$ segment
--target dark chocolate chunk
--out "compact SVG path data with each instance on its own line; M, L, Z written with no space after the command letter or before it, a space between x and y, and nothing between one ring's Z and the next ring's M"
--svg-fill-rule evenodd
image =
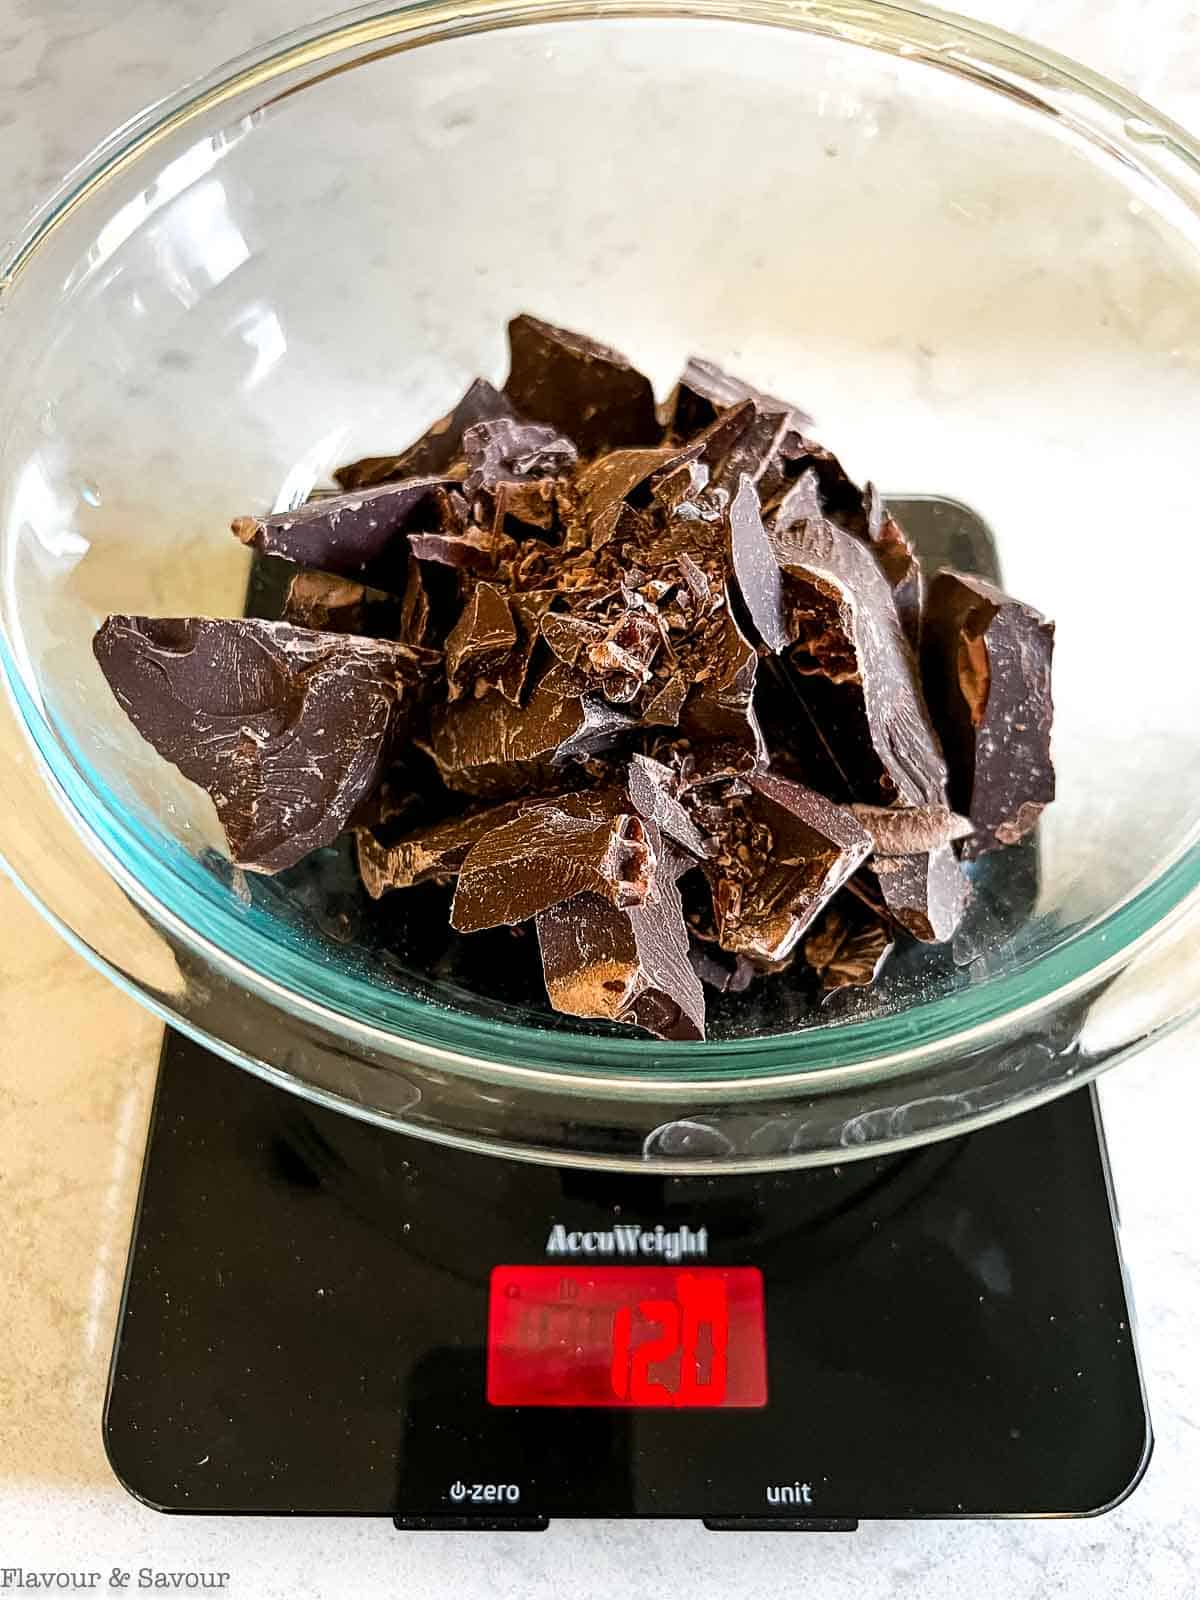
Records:
M917 652L919 645L924 583L921 565L913 544L896 519L886 508L875 486L869 482L864 487L864 509L867 521L867 533L881 567L891 587L899 618L911 647Z
M425 478L310 501L294 510L261 517L237 517L231 525L234 535L259 554L280 556L309 567L375 584L386 590L402 591L406 574L407 552L404 536L444 480Z
M468 495L483 489L493 492L500 484L517 485L533 480L559 477L571 471L577 462L577 452L573 443L552 428L539 423L528 423L509 418L501 418L470 427L463 436L463 450L468 470L462 486Z
M730 546L732 567L742 602L760 640L773 653L780 653L790 642L784 615L782 574L762 520L757 493L749 477L743 475L729 509Z
M537 916L536 923L547 991L553 1008L568 1014L637 1025L664 1039L703 1040L705 1010L703 988L689 960L689 942L679 889L673 871L666 865L658 872L653 889L642 904L621 909L599 895L585 894L555 906Z
M894 947L892 935L885 922L865 907L842 899L828 907L804 942L804 958L820 978L823 991L827 995L848 987L867 987L875 981Z
M788 632L794 642L786 659L846 779L850 798L871 803L900 801L912 805L945 804L946 765L926 708L912 653L902 630L891 591L869 545L827 520L804 519L783 530L770 530L777 558L787 578L784 590Z
M513 818L527 801L516 800L444 819L383 843L377 828L361 827L356 830L357 858L361 880L372 898L378 899L387 891L404 888L428 881L440 881L454 877L472 846L487 833ZM386 824L390 820L385 813L379 821Z
M719 829L716 856L704 865L710 883L719 942L728 951L741 954L761 966L773 966L788 959L811 922L865 860L871 848L870 837L850 812L811 790L770 773L750 773L748 781L755 794L743 808L731 808Z
M606 748L633 723L596 696L569 697L556 695L544 682L538 685L525 705L516 705L493 690L479 699L462 700L432 711L429 750L447 787L461 792L498 798L526 793L547 782L556 767L573 758L583 758Z
M901 856L930 851L970 835L972 828L970 821L942 806L903 806L883 807L855 804L850 807L857 819L871 834L874 854L885 856Z
M952 848L947 844L928 852L888 857L877 855L872 859L871 868L887 913L896 923L922 942L942 943L952 938L962 920L970 894L970 885Z
M645 822L634 814L578 815L551 802L527 806L515 817L481 837L461 863L450 921L462 933L524 922L555 905L585 893L596 895L623 909L645 900L657 868L657 859Z
M983 580L944 569L930 583L924 615L922 661L931 707L951 760L951 802L969 817L976 831L962 851L969 860L999 846L1014 844L1031 831L1044 807L1055 797L1055 777L1050 748L1052 714L1051 670L1055 627L1037 612Z
M754 711L753 699L758 662L757 651L742 634L727 604L701 639L701 665L687 677L695 686L690 690L679 717L680 730L696 739L739 742L761 759L766 759L766 745Z
M445 647L445 667L450 699L454 700L478 682L487 683L518 643L518 630L506 597L492 583L480 582L474 586L456 623L447 637Z
M476 379L453 409L439 420L415 443L397 455L365 458L342 467L333 476L345 490L361 489L405 478L442 475L461 457L463 435L467 429L481 422L515 415L510 400L484 379Z
M402 604L393 596L348 579L317 571L306 570L297 573L291 580L284 603L282 620L298 626L316 630L386 638L396 637L402 621Z
M677 779L669 767L645 755L635 754L630 761L627 774L628 793L634 808L644 817L655 822L664 834L698 859L704 859L709 853L707 842L676 795Z
M418 561L428 562L466 572L494 572L505 552L493 533L473 528L461 534L428 532L410 534L407 539L412 552Z
M259 620L163 619L116 615L105 620L94 641L95 655L116 697L142 736L212 797L236 863L262 872L277 872L334 840L381 776L400 725L415 671L413 655L405 646Z
M617 450L599 457L581 469L575 481L583 517L589 523L596 523L617 504L624 501L648 484L657 473L673 470L699 454L699 447L688 447L683 451L676 448L646 448Z
M661 436L651 384L621 354L593 340L521 314L508 325L511 365L504 392L520 414L551 426L572 438L586 457L602 451L657 444Z
M797 428L810 425L813 419L791 403L765 393L703 358L691 357L668 403L669 428L673 436L685 440L710 424L716 414L748 400L753 402L757 411L766 416L786 418Z

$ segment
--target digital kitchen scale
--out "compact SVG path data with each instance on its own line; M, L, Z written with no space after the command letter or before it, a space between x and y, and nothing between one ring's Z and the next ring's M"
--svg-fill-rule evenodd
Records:
M1088 1088L979 1132L884 1158L769 1175L669 1178L537 1166L439 1147L311 1105L169 1033L164 1050L104 1419L108 1457L126 1488L158 1509L194 1512L382 1515L409 1529L543 1529L553 1517L688 1517L716 1530L851 1530L860 1518L1089 1514L1115 1505L1138 1484L1151 1444L1095 1093Z
M1151 1446L1097 1102L1089 1088L976 1133L883 1158L781 1173L678 1178L531 1165L437 1146L312 1105L167 1034L110 1379L104 1434L112 1467L132 1493L164 1511L386 1515L406 1529L542 1529L554 1517L689 1517L713 1529L852 1529L860 1518L1086 1514L1112 1507L1138 1484ZM931 571L944 564L997 577L996 548L982 520L952 499L888 497ZM356 938L404 954L405 929L364 898L351 862L336 885L324 856L311 883L298 867L285 893L356 918ZM992 856L995 926L1020 925L1037 893L1036 846ZM463 948L437 957L463 986L507 1000L517 963L474 958ZM247 614L277 615L288 568L262 561L252 575ZM247 891L270 896L279 880L264 879Z

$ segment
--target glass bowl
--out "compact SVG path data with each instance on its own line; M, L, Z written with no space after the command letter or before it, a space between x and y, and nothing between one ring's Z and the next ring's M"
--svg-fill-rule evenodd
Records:
M434 1139L541 1160L674 1171L834 1162L965 1130L1072 1087L1194 1011L1200 994L1200 697L1195 680L1194 424L1200 361L1200 153L1187 136L1119 89L1010 37L918 6L764 0L460 3L353 12L278 41L187 88L120 129L66 182L11 250L0 280L0 517L4 678L3 846L12 871L68 938L163 1017L256 1073L354 1114ZM693 350L805 405L851 469L896 494L932 494L968 507L993 530L1009 588L1058 620L1055 751L1060 791L1016 880L981 881L968 948L899 964L877 993L833 1013L798 1004L783 981L720 1011L707 1044L663 1044L546 1014L510 985L503 955L432 959L409 924L366 920L335 852L286 878L249 880L230 869L208 800L139 740L99 678L89 641L106 611L240 613L248 555L226 532L231 515L296 502L341 461L407 443L478 375L501 377L505 319L522 308L618 344L665 389Z

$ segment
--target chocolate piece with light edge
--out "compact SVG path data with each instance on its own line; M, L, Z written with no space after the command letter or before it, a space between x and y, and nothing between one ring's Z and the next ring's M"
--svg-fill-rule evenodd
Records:
M964 844L964 857L973 858L1001 846L1014 844L1030 832L1055 793L1055 775L1050 746L1053 707L1050 681L1055 627L1036 611L981 579L944 569L930 583L924 616L922 663L931 706L951 760L951 800L971 820L976 833Z
M649 381L618 352L591 339L523 314L509 322L510 372L503 391L520 415L549 425L572 438L582 454L590 457L607 450L658 444L662 431L657 419L653 391Z
M519 640L518 630L507 599L493 584L482 582L475 585L445 643L445 666L450 699L454 700L481 682L486 686L491 675L500 669L510 652L517 647Z
M846 779L850 798L867 803L945 804L946 765L926 707L912 654L900 624L891 589L869 546L826 519L806 518L782 529L777 524L768 530L786 580L784 598L790 645L788 664Z
M373 584L390 591L403 588L406 574L407 552L404 535L415 523L445 480L426 478L312 500L294 510L257 517L236 517L230 527L238 539L261 555L281 556L299 564Z
M551 427L507 418L478 423L463 434L463 452L467 467L462 489L469 495L483 489L493 492L500 484L516 485L535 480L564 476L574 468L579 458L574 444Z
M295 625L320 631L345 633L386 639L398 636L403 624L403 603L391 595L348 579L317 571L303 570L292 578L285 598L282 619Z
M524 705L516 705L493 690L478 699L458 701L432 711L428 748L447 787L468 794L502 798L530 792L549 784L556 769L565 763L601 752L632 726L632 720L595 696L570 697L557 695L544 682L535 688Z
M705 1032L704 991L690 961L688 933L674 867L668 861L659 869L653 890L641 904L623 908L596 894L584 894L555 906L537 916L536 925L548 996L554 1009L573 1015L635 1025L667 1040L701 1040Z
M897 856L876 855L871 861L871 874L875 877L886 914L921 943L944 943L952 938L962 920L970 895L970 885L952 848L947 844L931 851Z
M94 640L95 654L110 687L140 733L167 759L211 795L237 865L275 873L334 840L382 775L398 735L416 674L412 654L405 646L259 620L165 619L117 615L108 617Z
M372 899L379 899L384 893L429 881L442 881L454 877L472 846L484 836L515 816L526 802L518 799L443 819L384 843L375 827L356 828L357 863L363 883Z
M599 895L621 909L643 902L657 871L657 856L647 823L635 814L606 815L604 806L591 816L549 802L524 807L513 819L486 833L473 845L461 865L449 921L462 933L525 922L553 906L583 893Z
M745 803L730 805L727 818L717 831L716 851L703 868L711 886L718 941L723 948L765 966L775 966L789 957L809 924L867 858L871 847L870 837L849 811L811 790L769 773L755 772L747 779L754 794Z

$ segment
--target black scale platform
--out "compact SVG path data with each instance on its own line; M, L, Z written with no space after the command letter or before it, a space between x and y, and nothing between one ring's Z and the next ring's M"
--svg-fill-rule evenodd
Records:
M1150 1441L1094 1095L1086 1089L987 1130L885 1159L778 1175L679 1179L562 1171L449 1151L312 1107L173 1035L167 1035L104 1423L110 1461L127 1488L158 1508L180 1511L383 1515L412 1527L544 1527L549 1517L664 1516L702 1518L712 1527L852 1527L857 1518L1096 1512L1123 1498L1141 1477ZM488 1405L485 1382L489 1276L497 1264L546 1264L549 1230L611 1228L614 1221L707 1227L709 1265L759 1267L765 1292L767 1404L754 1409L647 1410Z

